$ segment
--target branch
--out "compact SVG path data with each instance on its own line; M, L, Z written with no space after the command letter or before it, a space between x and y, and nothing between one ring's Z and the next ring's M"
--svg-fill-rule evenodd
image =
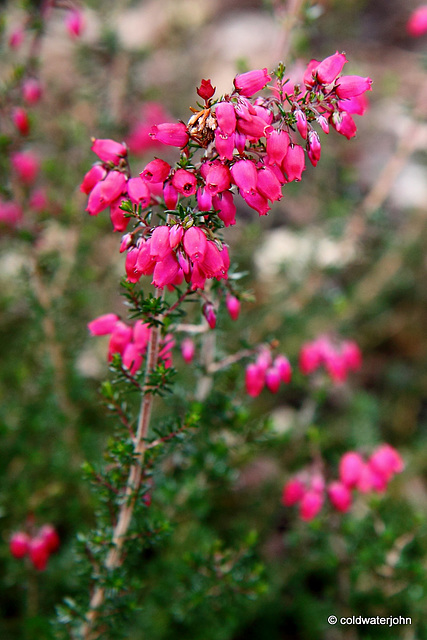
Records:
M149 428L154 396L147 383L151 373L157 364L160 338L160 328L156 326L151 329L150 338L147 350L147 356L144 388L138 420L137 430L134 442L134 461L130 469L126 487L125 498L119 512L118 519L112 537L112 547L107 555L104 568L107 572L115 569L120 566L123 560L123 547L131 522L138 491L141 485L142 472L146 447L146 440ZM105 588L99 585L92 594L88 611L81 635L84 640L96 640L97 635L94 626L105 598Z

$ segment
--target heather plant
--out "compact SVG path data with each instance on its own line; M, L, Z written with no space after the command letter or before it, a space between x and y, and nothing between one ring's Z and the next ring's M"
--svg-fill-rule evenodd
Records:
M356 389L366 361L352 325L306 330L307 308L285 327L265 329L251 314L255 298L229 237L235 228L261 229L275 203L311 185L330 129L351 141L357 131L354 117L365 114L371 78L342 74L348 59L339 51L294 71L291 65L241 71L226 94L218 95L210 80L202 79L191 117L174 122L166 107L153 102L145 104L142 123L133 124L126 143L108 130L91 140L95 164L68 165L61 179L85 195L87 216L79 221L80 243L70 259L76 226L68 206L50 202L44 182L50 175L43 163L34 114L47 89L40 80L35 57L53 10L64 11L64 29L74 42L84 30L85 18L77 4L49 2L29 12L30 22L9 34L12 53L33 33L30 55L6 93L9 117L3 162L8 176L0 212L7 238L22 245L31 264L28 282L35 311L23 328L31 338L29 370L39 372L27 405L15 413L30 428L27 445L11 442L12 459L28 462L26 486L5 534L4 554L13 586L20 585L27 603L27 623L14 637L115 638L158 638L323 637L328 615L338 612L414 616L422 610L426 588L423 564L425 523L395 492L395 476L404 470L402 455L377 430L378 407L365 389ZM103 354L111 376L101 385L102 411L97 410L87 382L68 366L86 322L89 348ZM102 247L124 257L121 282L122 306L111 296L90 288L77 271L83 264L94 268ZM54 216L68 226L63 243L49 248L42 226ZM281 432L277 428L274 406L280 397L297 418ZM38 614L40 594L50 592L45 602L58 604L54 627ZM275 474L257 484L253 479L264 458L275 461ZM258 250L260 230L248 239L248 254ZM133 156L156 150L139 165ZM387 629L376 629L371 637L387 637ZM80 137L75 147L91 146ZM62 319L72 314L73 327ZM271 531L280 538L280 553Z

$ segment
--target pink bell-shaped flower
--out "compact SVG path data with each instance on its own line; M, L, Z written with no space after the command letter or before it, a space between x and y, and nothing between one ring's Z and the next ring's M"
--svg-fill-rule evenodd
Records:
M245 380L246 390L249 396L256 397L260 394L264 387L265 381L265 371L259 367L254 363L250 363L246 368L245 376Z
M218 211L218 216L224 223L226 227L234 225L236 222L236 207L234 203L233 194L229 191L225 191L218 195L219 196L214 196L212 200L213 207Z
M259 70L253 70L236 76L234 80L234 84L237 91L243 96L250 97L263 88L271 81L271 77L267 72L267 68Z
M310 521L314 519L318 514L321 510L323 505L323 498L322 494L316 491L312 490L308 490L303 496L300 503L300 516L303 521Z
M168 176L171 168L169 164L165 161L161 159L157 158L147 164L143 171L140 173L140 177L144 180L148 182L159 183L163 183Z
M94 336L106 335L112 333L116 324L119 320L119 317L113 313L109 313L100 316L87 324L88 328L91 334Z
M352 503L352 496L350 491L346 485L337 481L333 481L328 487L328 495L331 502L334 507L339 511L344 513L348 511Z
M183 147L187 145L189 138L187 131L187 127L182 123L160 123L162 124L153 125L151 130L150 137L164 144L177 147Z
M292 478L285 484L282 495L282 504L285 506L292 506L300 502L304 495L306 491L306 486L298 477Z
M358 483L362 475L365 463L361 455L357 452L353 451L349 451L342 456L339 463L339 476L342 483L348 487L351 488L355 487Z
M183 242L184 249L191 260L193 262L202 260L206 251L207 245L207 241L206 236L199 227L192 226L187 230L185 232Z
M91 150L104 162L110 162L115 165L119 164L120 159L127 155L127 150L126 145L117 142L111 139L93 139Z

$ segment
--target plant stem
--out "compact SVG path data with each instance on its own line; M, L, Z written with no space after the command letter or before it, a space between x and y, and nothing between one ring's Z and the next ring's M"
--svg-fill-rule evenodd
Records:
M150 374L157 364L160 338L160 328L156 326L151 329L150 339L147 350L145 381L136 434L134 441L134 461L130 469L126 489L125 498L119 512L117 522L113 532L112 541L112 547L107 555L104 567L107 572L120 566L123 558L122 550L131 521L138 491L140 487L146 445L145 441L149 428L154 396L147 383ZM85 623L83 624L81 636L84 640L95 640L97 636L93 627L105 598L105 588L99 585L94 591L91 598Z

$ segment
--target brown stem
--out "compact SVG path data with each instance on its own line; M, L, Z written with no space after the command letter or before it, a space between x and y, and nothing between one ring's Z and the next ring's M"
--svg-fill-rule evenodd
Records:
M160 327L153 327L151 331L147 354L144 390L138 420L137 430L134 442L134 461L130 469L126 488L125 499L122 504L112 538L112 547L107 555L104 567L106 571L113 570L121 565L123 558L122 550L131 521L139 488L141 484L142 473L147 436L150 422L154 396L148 385L148 377L157 364L160 338ZM82 629L82 639L87 640L96 640L95 622L99 614L99 610L105 599L105 588L99 585L92 594L86 619Z

